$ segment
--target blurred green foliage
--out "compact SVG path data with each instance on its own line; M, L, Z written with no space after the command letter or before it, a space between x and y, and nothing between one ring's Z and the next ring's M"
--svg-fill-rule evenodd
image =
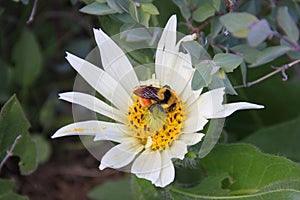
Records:
M205 130L208 134L203 143L202 150L200 145L194 148L197 155L204 156L213 148L219 137L223 138L222 142L230 143L243 141L251 143L268 153L286 156L295 161L299 162L299 148L297 144L299 136L300 98L300 74L299 65L291 68L281 68L278 74L266 78L260 83L248 84L273 72L275 67L283 67L287 64L300 59L299 32L300 4L298 0L279 1L257 0L249 1L219 0L169 0L165 1L141 0L101 0L39 1L32 21L28 23L35 1L17 0L0 2L0 102L2 109L0 119L0 160L2 160L18 135L23 135L13 152L21 158L19 164L23 175L33 170L37 163L46 163L52 150L48 137L58 128L72 121L71 105L58 102L57 97L58 92L72 90L75 73L64 59L65 51L69 51L81 57L85 57L95 45L91 29L100 27L111 36L124 30L117 39L124 49L130 49L131 45L144 44L154 48L161 32L153 27L163 27L170 16L175 13L178 18L178 30L185 34L196 33L198 40L182 44L182 51L190 51L196 71L193 78L193 88L207 87L209 89L225 86L227 94L237 94L240 96L229 96L227 101L249 101L265 105L265 110L259 111L239 112L230 117L225 124L225 131L218 129L218 121L212 121L209 127ZM187 197L193 199L210 199L200 195L218 195L219 200L225 195L250 195L246 199L273 199L278 196L282 199L289 195L293 199L299 199L299 165L282 158L264 154L249 145L218 146L211 154L199 161L206 165L201 173L207 175L206 179L199 178L199 185L187 190L177 187L157 191L150 183L137 179L133 179L134 195L137 199L152 199L154 194L158 197L165 196L172 199ZM134 66L154 62L154 51L149 50L129 51L128 56ZM13 181L1 180L0 185L9 185L9 189L0 190L0 199L5 199L7 194L12 198L17 194L12 193ZM255 170L263 170L269 173L265 177L269 182L260 187L251 187L246 184L255 184L260 176ZM89 194L93 198L104 190L100 186ZM281 169L277 170L266 167L278 163L283 163ZM213 162L219 163L221 171L213 172ZM286 177L283 172L288 169L293 171L293 177ZM30 131L37 134L31 139L28 133L29 121L31 125ZM116 187L123 184L128 182L117 182ZM102 187L114 187L111 183Z

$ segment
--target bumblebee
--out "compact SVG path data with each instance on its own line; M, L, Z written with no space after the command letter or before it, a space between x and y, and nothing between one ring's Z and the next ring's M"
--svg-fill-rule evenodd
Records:
M149 107L150 112L151 111L153 107L157 107L158 106L165 111L170 111L178 102L179 97L177 96L176 92L171 89L168 85L163 86L162 88L158 87L142 85L135 89L133 93L139 97L139 99L140 103L144 106Z

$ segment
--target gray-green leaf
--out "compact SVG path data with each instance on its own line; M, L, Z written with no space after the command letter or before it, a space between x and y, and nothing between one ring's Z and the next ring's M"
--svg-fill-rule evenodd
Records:
M220 18L220 22L236 37L241 38L246 38L248 34L249 28L252 24L257 22L259 21L255 16L248 13L230 13L225 15Z
M249 32L247 38L247 40L250 46L257 46L265 40L272 32L272 31L270 28L268 21L264 19L263 19L258 22L254 24L250 27Z
M286 34L289 39L294 42L297 42L299 38L299 31L297 26L295 22L290 15L287 7L281 7L278 9L277 16L277 20L279 25L283 30Z
M260 53L257 58L255 62L250 65L250 67L254 67L262 65L271 61L279 57L284 54L290 50L291 50L291 47L285 46L271 46L273 47L269 47L260 52Z
M92 2L94 3L89 4L84 7L80 9L80 12L87 13L85 14L100 15L105 15L117 13L118 12L113 9L106 3Z
M214 61L216 66L220 66L225 72L233 72L233 70L239 66L243 61L243 58L240 56L228 53L219 53L214 56L213 61Z
M198 8L193 14L193 19L198 22L202 22L206 20L208 18L214 15L215 13L215 8L211 5L207 3L203 5Z

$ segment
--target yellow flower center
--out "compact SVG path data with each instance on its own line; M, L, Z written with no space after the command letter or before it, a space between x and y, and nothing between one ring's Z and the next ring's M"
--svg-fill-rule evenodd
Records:
M177 102L171 105L162 105L158 103L153 102L151 106L144 106L141 102L140 97L134 95L134 100L133 105L128 108L128 125L130 129L133 133L135 138L139 138L146 147L150 139L150 146L151 150L162 150L169 147L173 141L177 139L181 133L181 130L185 119L186 113L184 106L179 97L177 97Z

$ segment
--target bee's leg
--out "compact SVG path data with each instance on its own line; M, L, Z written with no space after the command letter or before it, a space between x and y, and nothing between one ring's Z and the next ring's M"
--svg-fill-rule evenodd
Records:
M166 112L164 108L159 104L153 104L149 107L149 111L152 113L153 113L155 109L159 109L161 112L165 113Z

